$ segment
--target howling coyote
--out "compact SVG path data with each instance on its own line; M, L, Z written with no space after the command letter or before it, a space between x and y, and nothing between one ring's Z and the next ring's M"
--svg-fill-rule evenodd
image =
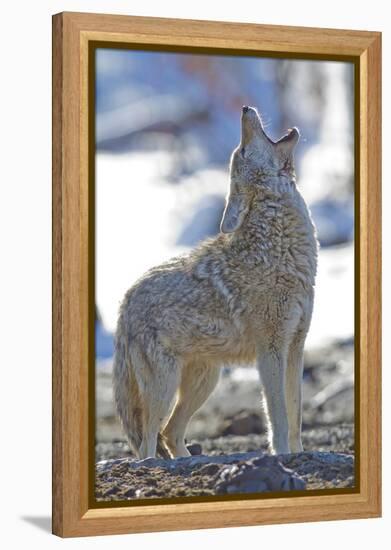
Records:
M113 378L115 399L118 412L131 446L139 458L154 457L157 452L167 457L189 456L184 439L188 422L215 388L222 365L256 362L260 375L263 399L268 422L270 451L278 454L302 451L301 428L303 349L312 314L318 247L313 223L305 203L296 186L292 152L299 139L299 132L295 127L275 143L265 133L261 119L255 108L245 106L242 110L240 144L233 152L230 165L230 186L219 235L203 242L187 255L175 258L150 270L129 289L121 305L117 328Z

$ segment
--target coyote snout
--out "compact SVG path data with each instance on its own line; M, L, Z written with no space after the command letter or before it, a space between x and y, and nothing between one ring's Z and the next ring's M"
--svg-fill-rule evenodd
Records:
M301 451L301 392L304 344L311 320L317 257L317 240L309 212L296 186L292 152L299 139L299 132L295 127L275 143L266 134L260 117L254 108L245 106L242 110L240 143L232 154L230 166L230 186L219 235L202 243L187 255L175 258L150 270L128 291L121 305L116 335L113 381L117 409L130 444L139 458L155 456L156 452L172 457L189 455L184 440L187 425L192 416L201 406L216 386L222 365L256 361L260 376L262 391L269 427L270 450L276 454Z

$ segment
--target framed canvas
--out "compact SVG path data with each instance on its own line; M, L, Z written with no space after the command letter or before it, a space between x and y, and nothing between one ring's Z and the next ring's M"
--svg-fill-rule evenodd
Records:
M72 13L53 16L53 533L64 537L376 517L381 514L380 330L381 220L381 34L374 32Z

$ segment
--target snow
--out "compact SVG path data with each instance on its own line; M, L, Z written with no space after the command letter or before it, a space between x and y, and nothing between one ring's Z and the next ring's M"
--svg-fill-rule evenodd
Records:
M320 249L317 278L316 278L314 310L310 330L307 337L306 348L314 348L323 347L334 340L344 340L352 337L354 333L354 247L351 242L344 245Z
M175 187L165 184L159 185L156 175L156 167L163 167L168 160L167 155L143 155L121 156L97 155L96 168L96 300L106 328L112 332L115 328L119 305L126 291L145 271L176 253L170 243L170 216L175 204Z

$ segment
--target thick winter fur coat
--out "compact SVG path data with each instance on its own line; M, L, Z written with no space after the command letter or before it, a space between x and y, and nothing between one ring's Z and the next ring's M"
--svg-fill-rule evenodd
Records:
M297 129L293 129L276 143L270 140L264 131L260 117L254 108L243 107L241 141L232 156L230 167L230 187L219 235L202 243L187 255L175 258L150 270L127 292L120 309L117 331L113 381L117 408L125 431L134 450L140 458L155 456L157 450L165 456L189 455L184 442L186 427L192 415L200 407L216 385L221 365L256 362L259 369L264 406L268 418L271 452L282 453L301 450L301 390L304 344L312 314L317 257L317 240L309 212L296 184L293 163L293 150L299 138Z

